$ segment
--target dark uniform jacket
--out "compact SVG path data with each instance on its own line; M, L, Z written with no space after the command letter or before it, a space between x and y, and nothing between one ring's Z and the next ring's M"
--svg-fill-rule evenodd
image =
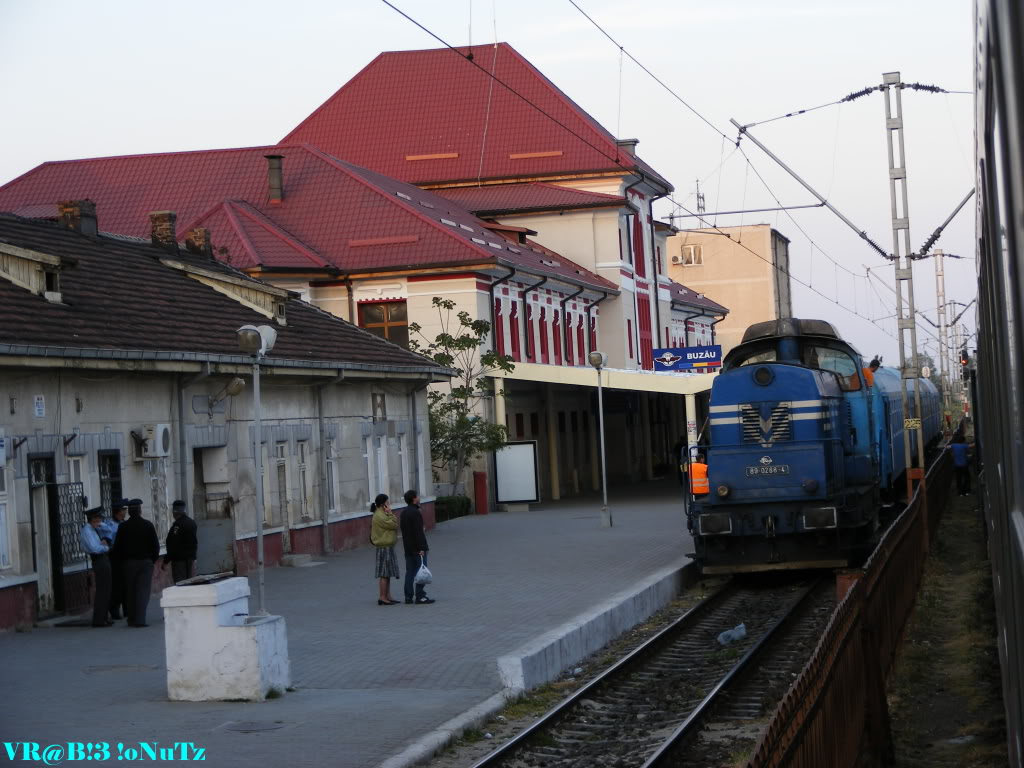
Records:
M164 557L164 562L181 561L190 561L196 558L198 544L197 539L197 527L195 522L186 514L175 520L171 526L166 539L166 553Z
M148 559L154 562L159 558L159 542L154 525L150 521L138 516L130 517L119 526L112 552L115 558L123 560L141 560Z
M422 514L418 505L410 504L401 512L400 525L403 541L404 550L406 555L415 555L422 551L427 552L429 549L424 531Z

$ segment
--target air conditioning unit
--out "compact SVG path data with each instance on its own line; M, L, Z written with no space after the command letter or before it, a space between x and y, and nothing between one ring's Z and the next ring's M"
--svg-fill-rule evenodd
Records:
M670 260L672 265L680 265L684 264L682 254L675 254L677 255L672 255Z
M138 448L138 456L144 459L166 457L170 455L172 439L170 424L155 424L144 426L141 431L141 439Z

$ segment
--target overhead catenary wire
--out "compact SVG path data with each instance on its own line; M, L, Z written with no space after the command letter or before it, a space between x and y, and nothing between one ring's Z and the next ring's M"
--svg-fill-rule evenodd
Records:
M388 0L380 0L387 6L429 35L464 60L478 69L525 103L539 112L570 134L608 159L627 172L634 172L622 163L619 157L610 155L603 149L579 134L571 128L495 75L489 72L470 57L464 54L448 42ZM794 275L787 268L783 268L777 265L771 260L765 258L741 242L737 242L739 246L761 260L766 262L799 284L804 286L828 301L853 314L872 323L871 319L843 305ZM679 208L691 214L694 213L669 195L668 200ZM709 122L705 120L719 135L731 142L732 140ZM722 231L715 225L712 229L736 242L729 234ZM628 56L649 74L653 75L630 55L627 51ZM881 331L895 340L895 336L879 326ZM686 106L695 112L692 107ZM686 103L677 96L681 102Z
M677 100L713 130L727 140L732 141L728 136L665 83L630 53L573 0L567 0L610 41L642 70Z
M735 238L730 234L713 225L708 225L707 228L714 230L719 234L726 237L757 258L765 262L781 273L833 304L852 314L876 325L881 331L895 340L897 337L887 331L870 318L846 306L796 276L788 269L777 264L771 259L766 258L752 249L741 241ZM697 214L669 196L669 201L688 213L708 224L703 215Z
M795 110L782 115L745 124L742 128L748 128L762 125L784 119L803 115L821 109L854 101L870 94L875 91L884 89L885 85L877 85L864 88L850 93L839 99L813 107ZM901 88L941 94L972 94L973 91L948 90L937 86L918 83L903 83Z

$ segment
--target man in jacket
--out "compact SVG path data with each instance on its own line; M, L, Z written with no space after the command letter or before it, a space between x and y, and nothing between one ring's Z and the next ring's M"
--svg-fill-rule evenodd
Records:
M428 598L425 593L424 585L416 583L414 596L414 578L421 564L427 564L427 554L429 549L425 535L422 516L419 506L418 491L408 490L404 495L406 506L401 513L400 524L405 555L406 571L404 586L406 604L433 604L435 600Z
M177 500L172 503L172 513L175 521L171 526L166 539L166 551L161 566L162 571L170 562L174 584L192 577L193 563L197 554L197 528L195 523L186 513L185 501Z
M116 558L122 561L125 580L125 592L129 627L145 627L152 584L153 565L159 557L159 543L155 528L152 523L142 517L142 499L132 499L129 503L127 520L120 525L115 541L114 550Z

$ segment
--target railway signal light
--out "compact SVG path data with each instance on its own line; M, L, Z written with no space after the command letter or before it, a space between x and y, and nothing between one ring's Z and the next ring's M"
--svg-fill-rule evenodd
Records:
M969 355L966 349L962 349L960 353L960 360L961 366L965 369L969 366Z

